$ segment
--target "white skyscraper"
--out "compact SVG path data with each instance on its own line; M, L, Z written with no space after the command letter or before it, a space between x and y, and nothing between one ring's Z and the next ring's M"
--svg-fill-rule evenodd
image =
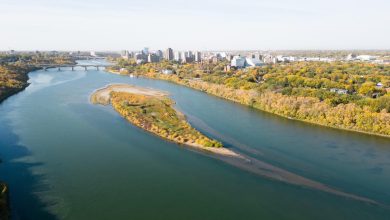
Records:
M181 52L177 51L175 51L174 56L174 60L180 62L182 60L182 56Z
M195 51L195 62L201 62L202 58L201 56L201 52L197 51L196 53Z

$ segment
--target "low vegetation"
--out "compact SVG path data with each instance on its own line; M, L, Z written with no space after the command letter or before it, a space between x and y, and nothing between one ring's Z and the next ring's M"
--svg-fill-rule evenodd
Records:
M205 136L195 129L186 121L184 116L173 108L174 102L169 98L165 96L159 97L123 92L117 92L113 91L111 94L111 103L116 111L118 111L122 116L135 125L166 139L182 144L204 147L214 147L218 148L223 146L221 143L215 140L212 140Z

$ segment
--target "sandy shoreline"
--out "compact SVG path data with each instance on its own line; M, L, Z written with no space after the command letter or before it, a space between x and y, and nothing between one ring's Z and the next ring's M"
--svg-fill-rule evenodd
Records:
M90 100L92 103L97 104L110 105L110 92L123 92L143 95L157 97L165 97L169 95L169 93L149 88L140 87L132 85L122 84L110 84L103 88L97 90L91 95ZM239 158L244 159L243 156L229 149L223 147L219 148L213 147L204 147L198 144L194 143L184 143L188 146L199 150L213 153L224 156ZM178 114L182 115L182 113L176 110Z
M106 104L106 105L110 104L110 93L113 92L125 92L129 93L145 95L149 96L160 97L168 96L170 94L169 93L152 89L148 88L139 87L131 85L123 84L110 84L106 86L106 87L95 90L91 96L90 99L92 103Z

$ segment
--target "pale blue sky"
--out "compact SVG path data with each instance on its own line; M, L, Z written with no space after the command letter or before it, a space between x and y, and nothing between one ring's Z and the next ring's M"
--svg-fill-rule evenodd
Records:
M65 0L0 0L0 50L103 50L140 49L145 46L155 49L170 47L175 49L224 50L252 49L257 50L282 49L390 49L390 0L384 0L277 0L244 0L198 0L190 1L168 0L127 0L81 0L77 1Z

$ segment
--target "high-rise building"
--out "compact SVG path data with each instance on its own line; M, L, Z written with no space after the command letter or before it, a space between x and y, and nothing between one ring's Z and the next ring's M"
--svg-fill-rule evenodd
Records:
M180 60L181 62L185 62L186 58L186 52L182 52L180 55Z
M193 52L191 51L187 51L186 53L186 57L191 58L193 57Z
M134 59L137 60L144 60L144 55L141 53L135 53L134 55Z
M121 57L124 59L128 60L130 57L129 51L125 50L124 49L121 53Z
M195 62L201 62L202 58L201 56L201 52L197 51L196 53L195 51Z
M172 49L170 48L169 47L166 51L165 55L165 59L170 61L174 59L174 54Z
M183 52L181 55L181 62L184 63L189 63L194 62L195 58L194 53L193 55L192 51L185 51L187 52ZM199 57L200 59L200 56Z
M142 52L144 55L148 55L149 53L149 48L148 47L144 47L144 50L143 48Z
M255 59L262 60L263 58L261 54L257 52L258 53L253 53L251 54L251 58Z
M148 57L147 62L152 63L159 62L159 58L157 54L150 53L149 55L148 53Z
M182 58L181 56L182 56L181 53L182 52L176 51L175 50L174 56L174 60L178 62L179 62L183 59Z
M156 53L156 54L158 57L160 61L163 57L163 52L160 50L159 49Z
M231 61L231 66L233 67L240 68L244 68L245 66L246 59L244 57L238 56L234 56L234 57Z

